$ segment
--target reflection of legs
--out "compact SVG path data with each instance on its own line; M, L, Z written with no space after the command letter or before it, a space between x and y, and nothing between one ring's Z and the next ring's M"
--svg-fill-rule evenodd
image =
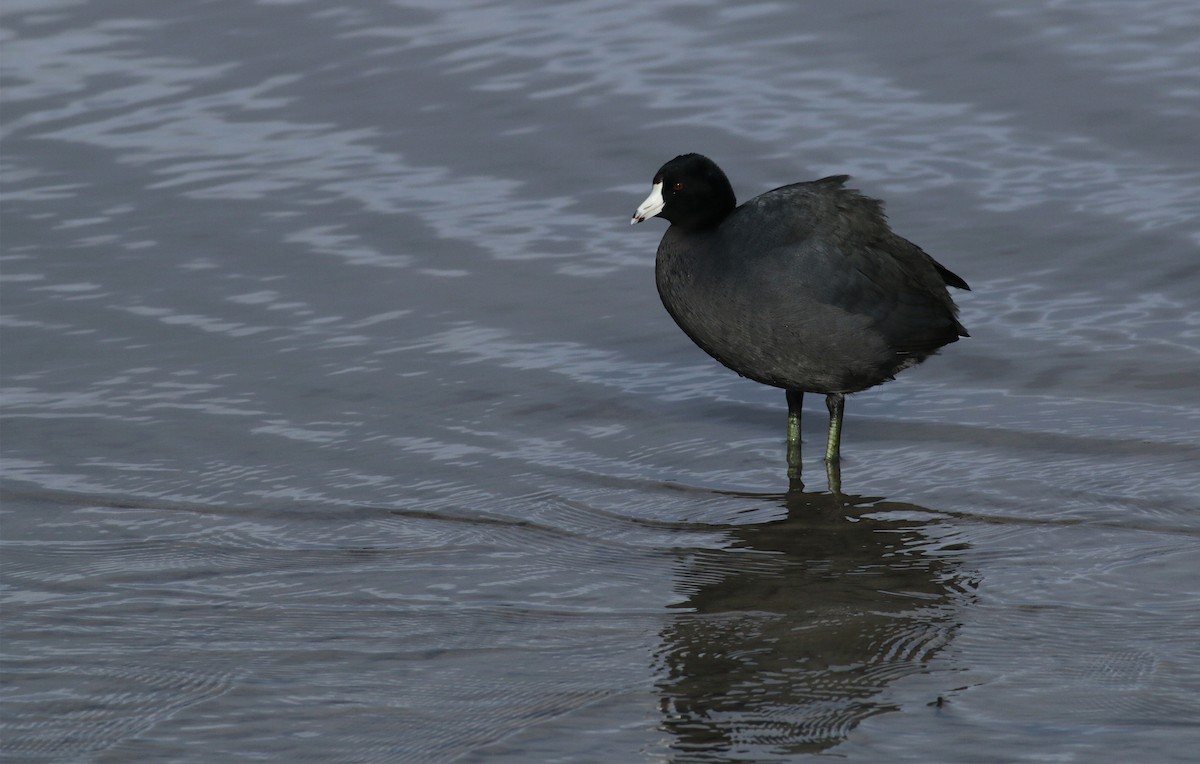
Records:
M800 429L803 392L796 390L786 390L786 398L788 406L787 455L788 475L789 479L799 479L802 471L801 438Z

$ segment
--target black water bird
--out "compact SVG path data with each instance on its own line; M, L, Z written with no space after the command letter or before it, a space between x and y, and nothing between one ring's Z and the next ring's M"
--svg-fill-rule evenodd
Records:
M788 407L788 464L798 476L801 403L805 392L825 394L830 418L825 463L837 465L845 395L876 386L967 334L946 286L969 289L968 284L917 246L889 230L881 202L845 187L846 175L778 187L739 206L726 175L712 160L698 154L685 154L666 162L654 177L651 193L634 214L631 224L658 216L671 222L656 252L656 282L663 304L682 330L709 355L744 377L785 390Z

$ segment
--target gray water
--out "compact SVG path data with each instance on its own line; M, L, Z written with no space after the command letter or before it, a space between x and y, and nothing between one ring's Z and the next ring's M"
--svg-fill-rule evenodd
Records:
M1162 762L1191 760L1200 742L1200 297L1200 6L1191 0L852 3L348 2L305 0L174 2L6 0L3 15L1 372L3 377L3 752L7 761L770 762L825 756L853 762ZM783 393L742 380L696 350L660 307L651 268L663 221L627 225L660 163L682 151L703 151L724 166L742 199L781 184L841 172L887 203L893 226L973 284L957 297L972 337L846 405L841 494L829 492L821 464L825 409L814 395L804 422L805 486L786 481Z

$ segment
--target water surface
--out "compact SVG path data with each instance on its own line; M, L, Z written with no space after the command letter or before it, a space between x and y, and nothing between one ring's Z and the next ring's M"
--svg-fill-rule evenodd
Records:
M1200 605L1194 581L1200 557L1200 305L1199 71L1194 3L919 2L893 7L760 3L334 3L299 0L155 4L9 1L4 16L0 345L3 396L4 754L13 760L129 761L318 760L397 761L781 761L826 754L852 761L1185 761L1200 741ZM739 379L693 348L657 303L651 264L662 221L627 226L659 164L682 151L703 151L724 165L742 199L787 182L847 171L864 192L886 198L893 226L973 284L957 298L972 336L887 385L848 400L840 495L828 492L821 465L823 406L805 417L805 486L785 480L783 394Z

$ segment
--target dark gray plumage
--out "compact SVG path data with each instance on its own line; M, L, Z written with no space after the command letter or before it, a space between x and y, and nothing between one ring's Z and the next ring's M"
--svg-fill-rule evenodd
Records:
M654 215L671 221L657 251L656 281L663 304L684 332L713 358L747 378L787 390L789 406L789 446L799 444L799 406L804 392L826 393L831 419L826 461L838 460L843 396L881 383L969 333L959 322L947 285L969 290L966 282L889 228L880 203L844 186L847 175L783 186L738 206L726 175L708 157L690 153L667 162L656 174L652 193L633 218L634 224Z

